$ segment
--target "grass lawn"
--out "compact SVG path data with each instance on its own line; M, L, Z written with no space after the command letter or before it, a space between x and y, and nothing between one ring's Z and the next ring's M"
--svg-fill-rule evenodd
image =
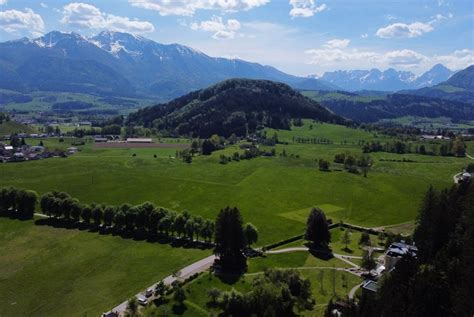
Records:
M228 291L233 288L241 292L249 292L252 288L252 280L266 268L271 267L284 268L297 267L300 271L302 275L310 280L312 285L312 291L317 304L313 310L304 312L303 316L321 316L329 299L334 295L333 290L337 296L346 296L350 289L361 282L360 278L344 271L336 271L332 269L314 268L316 266L330 267L334 265L336 267L343 267L345 263L341 262L336 259L325 261L317 259L305 252L296 252L294 253L276 254L263 258L256 258L248 260L249 268L249 273L239 278L229 277L230 276L218 277L206 273L191 282L184 287L187 298L185 302L185 307L176 308L176 304L170 297L168 303L157 307L153 306L148 308L145 313L145 316L159 316L166 313L172 316L208 316L212 313L218 313L216 309L207 305L209 299L207 293L208 290L215 287L222 290Z
M108 235L35 225L33 220L23 221L0 218L0 315L5 316L97 316L179 268L208 255L211 252L193 249L173 248L167 245L130 240Z
M342 171L335 171L340 168L331 162L331 172L318 171L316 160L322 157L332 162L335 154L347 151L357 155L362 153L358 141L375 139L385 142L388 137L335 125L311 123L306 119L303 127L296 127L291 131L268 130L269 135L276 132L280 140L289 143L276 145L277 156L219 164L219 155L243 151L236 145L208 156L196 156L190 165L174 158L176 148L97 149L89 142L79 147L81 151L68 158L56 158L13 164L0 164L0 187L11 186L36 190L40 194L54 190L66 191L83 203L138 204L147 201L178 211L186 210L213 220L221 208L228 206L239 206L245 222L252 222L259 230L258 246L272 243L302 233L311 207L320 206L334 222L342 221L369 227L386 226L414 221L420 201L430 183L439 189L452 185L452 176L472 161L464 158L423 156L414 154L371 153L374 163L367 178ZM127 240L121 238L34 225L30 222L21 222L0 218L0 305L5 315L96 315L192 261L205 256L208 252L172 248L168 246ZM328 266L305 253L294 253L254 260L249 265L251 273L270 266L289 267ZM329 138L334 142L330 145L293 143L293 137ZM74 139L50 138L43 141L48 148L68 148ZM335 252L343 253L338 233L334 232L332 246ZM354 230L351 245L354 256L360 252L357 246L359 238ZM468 152L473 153L474 143L468 141ZM391 162L407 158L417 162ZM34 145L41 140L35 139L26 142ZM287 157L279 156L285 150Z
M345 233L346 227L343 231L341 228L335 228L331 230L331 241L330 246L334 253L357 256L363 256L363 250L359 243L362 233L356 230L349 230L350 242L347 246L347 250L345 244L341 240ZM372 245L377 246L379 242L377 235L370 235L370 238Z
M2 137L5 135L9 135L17 133L37 133L37 131L34 127L26 125L13 121L7 121L9 122L4 122L0 124L0 137Z
M414 163L380 161L380 159L400 159L402 155L387 153L373 153L374 165L367 178L341 171L322 172L317 169L316 159L323 157L332 162L335 154L348 151L358 154L361 150L356 144L361 138L366 140L377 137L371 133L328 124L317 124L310 130L306 119L305 125L290 131L276 131L280 139L289 141L288 145L276 145L278 155L284 150L289 154L297 154L300 158L282 157L262 157L223 165L218 163L221 153L230 154L240 149L234 146L206 157L195 157L190 165L174 158L177 149L170 148L97 149L87 142L78 153L66 159L60 158L14 164L0 164L0 186L14 186L36 190L41 194L53 190L65 191L86 203L94 202L111 204L152 202L157 205L180 211L186 210L213 220L219 210L227 205L240 207L245 221L251 222L259 228L260 234L258 245L264 245L302 233L311 206L320 206L334 222L343 221L366 226L380 226L396 224L415 220L419 202L430 183L440 189L452 184L452 175L465 167L470 160L450 157L431 157L411 154L402 156L418 161ZM293 135L332 138L336 144L326 145L296 144L291 141ZM54 138L43 141L48 148L66 148L72 145L73 139L60 140ZM26 140L33 145L40 140ZM347 144L338 144L345 139Z

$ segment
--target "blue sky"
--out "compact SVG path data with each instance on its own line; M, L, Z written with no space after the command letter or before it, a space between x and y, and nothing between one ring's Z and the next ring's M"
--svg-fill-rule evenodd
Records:
M283 71L297 75L321 74L326 71L345 69L392 68L420 73L437 63L442 63L452 69L460 69L474 63L474 1L470 0L326 0L93 0L85 1L45 0L0 0L0 40L5 41L25 36L36 37L53 30L78 32L86 36L91 36L105 29L135 33L162 43L178 43L190 46L212 56L239 58L277 67Z

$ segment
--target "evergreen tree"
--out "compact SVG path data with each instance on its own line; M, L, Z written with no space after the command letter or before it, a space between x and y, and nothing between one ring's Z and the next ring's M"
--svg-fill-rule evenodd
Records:
M327 247L329 243L331 238L329 229L329 225L327 221L324 213L321 209L317 207L312 207L311 211L307 221L305 239L310 241L319 246Z
M234 208L226 207L219 212L215 224L215 247L214 252L219 258L219 263L222 265L223 269L236 270L242 270L246 265L246 261L242 252L245 247L245 241L242 218L239 209L235 207Z

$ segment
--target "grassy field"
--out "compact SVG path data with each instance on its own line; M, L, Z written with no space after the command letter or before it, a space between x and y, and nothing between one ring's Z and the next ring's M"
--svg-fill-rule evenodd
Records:
M95 233L37 225L33 221L23 221L0 218L0 316L97 316L179 268L206 256L211 251L177 248L144 241L139 241Z
M10 111L19 111L36 113L40 111L51 111L53 103L59 103L73 101L87 102L92 104L95 106L87 110L116 110L121 114L127 114L139 108L150 105L156 104L156 99L139 99L122 97L124 98L109 98L80 93L58 92L51 92L38 91L26 95L32 98L32 100L28 102L10 102L3 105L3 109ZM12 91L0 89L0 93L4 93L8 95L14 95L19 93Z
M65 191L86 203L94 202L111 204L153 202L157 205L180 211L186 210L213 220L220 209L228 205L239 207L246 222L251 222L258 227L260 235L257 245L265 245L302 233L311 207L320 206L334 222L342 221L370 227L386 226L414 222L420 201L430 183L439 189L452 185L452 177L471 161L467 158L437 157L409 154L373 153L374 164L366 178L338 170L342 167L332 163L331 172L320 172L317 167L317 159L324 158L332 162L335 154L345 152L361 154L358 141L376 139L384 142L390 138L365 131L327 124L318 124L305 120L304 127L296 127L291 131L268 130L268 136L277 133L280 140L289 143L276 145L277 156L219 164L219 156L240 151L237 145L205 157L195 157L190 165L175 158L176 148L132 148L100 149L87 142L76 155L66 158L56 158L22 163L0 164L0 187L9 185L36 190L40 194L54 190ZM111 307L189 262L205 256L207 252L181 249L89 233L34 225L30 222L19 222L0 218L0 307L6 307L4 315L75 315L89 313L94 315ZM301 261L282 256L281 262L274 257L250 263L251 273L281 263L287 266L304 266L308 258ZM327 138L333 141L331 145L293 143L293 137ZM75 141L66 137L62 143L58 138L42 140L47 147L65 149ZM416 162L393 162L380 159L400 160L406 157ZM27 143L35 145L40 141L29 139ZM474 143L468 142L468 151L474 149ZM355 232L352 237L353 243L358 243ZM287 152L287 157L279 156L283 151ZM337 252L341 248L334 239ZM354 245L354 253L359 252Z
M233 289L243 292L251 291L253 279L260 274L267 268L297 268L304 277L308 278L311 282L313 295L316 300L316 305L313 310L304 312L303 316L322 316L326 304L332 296L338 296L346 296L350 289L361 282L360 278L346 272L333 270L332 267L346 267L347 264L336 259L325 261L314 257L306 252L289 253L269 255L265 258L255 258L249 260L249 272L240 278L212 276L206 273L191 282L184 287L187 298L184 309L177 309L173 307L176 303L170 298L168 303L157 308L152 306L146 310L145 316L159 316L165 312L172 316L208 316L212 313L218 313L215 309L206 305L209 300L207 293L208 290L214 287L226 291ZM343 275L347 282L343 287ZM322 284L321 283L321 271L322 273ZM335 281L333 289L333 280Z
M435 157L412 154L402 155L387 153L373 153L374 165L367 178L342 171L322 172L318 170L316 160L321 157L332 161L335 154L348 151L358 155L361 151L356 144L360 139L385 138L360 130L325 124L314 124L310 131L308 123L291 131L270 131L269 135L276 132L280 140L289 141L288 145L277 145L276 150L278 154L284 150L300 157L264 157L221 165L217 162L221 153L230 155L238 150L237 146L216 152L208 157L195 157L191 165L174 158L176 150L172 148L120 149L96 149L89 143L82 147L80 152L66 159L57 158L18 164L0 164L1 175L0 186L12 185L36 190L41 193L53 190L63 190L84 202L118 204L127 202L134 204L151 201L158 205L181 211L185 210L213 219L220 209L228 205L237 206L241 209L245 220L253 223L260 229L260 245L270 243L302 232L308 212L312 206L320 206L333 221L343 221L366 226L383 226L397 224L415 220L419 202L430 183L439 188L449 186L452 182L452 175L465 167L470 160L450 157ZM295 144L291 141L293 136L331 138L335 144L327 145ZM50 148L66 148L71 146L71 140L49 139L43 142ZM415 163L379 161L383 159L413 159ZM26 140L32 144L40 140ZM348 144L340 144L344 139ZM333 164L333 169L341 168Z
M25 125L22 124L14 121L7 121L9 122L4 122L0 124L0 138L4 135L8 135L16 133L37 133L37 131L34 127Z

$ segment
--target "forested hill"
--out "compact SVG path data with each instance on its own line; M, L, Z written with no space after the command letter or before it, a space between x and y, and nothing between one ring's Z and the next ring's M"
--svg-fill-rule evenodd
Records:
M332 99L328 98L322 101L321 104L335 112L335 113L359 122L376 122L382 119L392 119L405 116L416 116L432 118L443 117L447 117L456 120L474 120L474 107L472 104L455 101L429 97L404 94L391 94L384 98L380 98L364 100L358 96L344 99L338 98ZM305 94L310 94L306 91Z
M211 87L187 94L168 103L145 108L131 114L128 119L129 124L151 127L181 135L190 135L204 137L208 137L213 134L228 136L234 133L239 136L244 136L262 126L285 129L290 128L290 120L296 118L310 118L321 121L341 124L348 123L345 119L334 114L314 101L302 95L285 84L265 80L231 79L219 83Z

